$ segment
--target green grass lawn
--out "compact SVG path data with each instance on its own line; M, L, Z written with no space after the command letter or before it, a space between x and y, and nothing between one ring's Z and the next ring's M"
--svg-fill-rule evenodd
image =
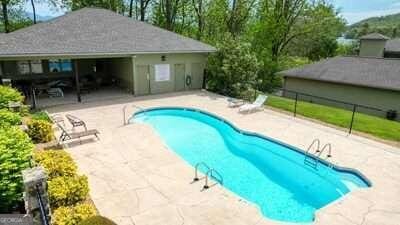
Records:
M360 113L356 113L353 125L353 130L359 131L365 133L370 134L376 137L392 141L400 141L400 122L396 122L373 116ZM298 101L297 110L297 114L341 127L348 128L351 120L352 112L347 110L300 101ZM294 100L286 98L274 96L269 96L266 105L276 108L292 112L294 111Z

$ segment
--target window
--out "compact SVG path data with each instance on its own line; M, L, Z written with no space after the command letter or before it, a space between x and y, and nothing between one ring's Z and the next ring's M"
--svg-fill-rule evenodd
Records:
M30 72L30 70L29 61L18 61L17 64L17 66L19 74L29 74Z
M31 65L31 69L32 71L30 72L35 73L43 73L42 62L41 60L32 60L31 62L30 60Z
M52 72L67 72L72 71L72 65L71 60L67 59L62 59L64 60L49 60L49 71Z
M61 65L59 60L49 60L49 71L52 72L61 72Z

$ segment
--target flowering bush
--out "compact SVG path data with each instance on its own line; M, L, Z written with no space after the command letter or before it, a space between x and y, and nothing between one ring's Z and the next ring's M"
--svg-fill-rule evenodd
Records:
M81 221L94 216L97 214L94 206L90 204L85 203L81 203L74 206L60 207L53 212L52 223L54 225L79 225Z
M72 158L66 151L60 150L47 150L43 151L35 151L33 157L35 162L43 166L47 173L49 180L53 179L53 178L61 176L72 176L76 175L77 167Z
M46 121L42 120L31 119L27 124L28 128L28 134L34 143L45 143L50 141L54 138L54 134L52 126L52 124Z

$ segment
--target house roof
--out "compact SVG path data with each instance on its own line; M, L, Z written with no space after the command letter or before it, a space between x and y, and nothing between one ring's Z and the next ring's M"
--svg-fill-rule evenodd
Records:
M358 57L336 57L328 59L316 63L293 69L284 71L277 73L283 76L330 82L361 86L392 90L400 91L400 59L394 59L372 58Z
M372 33L370 34L365 35L361 37L360 36L360 40L387 40L391 39L381 34L377 33Z
M138 21L115 13L109 10L93 8L85 8L67 14L49 21L41 23L0 36L0 57L16 57L66 55L70 56L91 55L128 54L153 53L177 53L210 52L215 51L214 47L160 28L154 26L147 23Z
M392 39L387 41L385 47L385 52L400 52L400 38L396 38L398 39Z

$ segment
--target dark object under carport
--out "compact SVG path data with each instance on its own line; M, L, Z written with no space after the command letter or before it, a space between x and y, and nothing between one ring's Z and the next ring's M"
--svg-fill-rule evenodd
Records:
M388 110L386 114L386 118L390 120L395 120L397 117L397 111L395 110Z

